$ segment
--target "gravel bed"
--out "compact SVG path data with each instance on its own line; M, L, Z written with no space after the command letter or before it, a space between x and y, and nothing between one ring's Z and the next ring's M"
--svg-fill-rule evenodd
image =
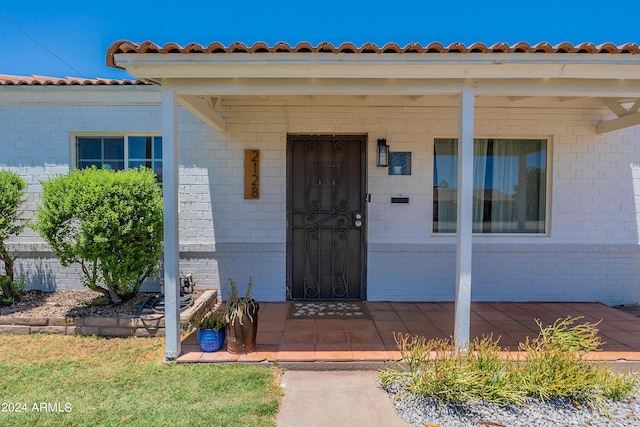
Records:
M103 306L87 307L87 302L99 297L101 293L88 290L67 290L54 292L28 291L17 301L10 305L0 305L0 316L27 317L70 317L74 318L81 317L115 317L119 315L135 315L145 298L155 295L151 293L139 293L131 299L120 304Z
M523 407L513 405L501 407L497 405L480 402L468 404L464 410L455 406L438 403L435 399L418 396L399 391L400 387L396 385L386 389L390 396L400 417L410 424L417 427L472 427L484 426L507 427L538 427L543 426L566 427L640 427L640 399L633 398L614 402L608 401L608 415L602 414L596 410L585 405L577 408L569 399L558 399L545 403L533 400Z

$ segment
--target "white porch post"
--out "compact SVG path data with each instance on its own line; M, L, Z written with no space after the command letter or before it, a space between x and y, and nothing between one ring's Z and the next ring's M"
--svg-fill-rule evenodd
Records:
M474 134L474 108L475 94L472 87L464 87L459 98L458 165L457 208L456 276L454 339L457 349L463 349L469 346L470 334L471 290L472 256L473 208L473 176Z
M179 295L180 291L179 280L179 240L178 217L178 193L179 189L178 164L177 98L172 90L162 90L163 181L164 211L164 273L166 352L166 360L176 359L180 354L180 320Z

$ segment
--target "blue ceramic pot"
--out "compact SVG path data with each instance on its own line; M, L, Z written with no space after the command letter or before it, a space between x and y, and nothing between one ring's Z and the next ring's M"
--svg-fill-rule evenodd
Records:
M199 329L197 334L198 338L198 343L200 347L203 352L214 352L219 350L222 348L225 338L225 328L221 328L220 330L216 331L212 329Z

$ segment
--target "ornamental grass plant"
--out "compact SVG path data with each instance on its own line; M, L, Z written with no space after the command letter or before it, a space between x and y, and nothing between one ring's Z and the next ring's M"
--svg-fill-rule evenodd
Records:
M511 403L523 404L526 394L518 385L516 365L503 357L497 340L490 336L474 340L466 352L457 352L451 339L433 339L428 341L422 337L414 337L404 334L395 334L396 342L405 363L394 368L386 369L380 373L379 378L384 387L388 387L393 383L400 384L408 393L424 396L430 396L444 403L452 403L460 406L466 402L485 401L503 405Z
M499 339L488 336L473 341L465 351L457 350L452 339L433 339L428 341L424 338L396 333L395 339L402 356L402 363L395 367L383 370L379 375L379 380L385 388L398 387L410 394L431 397L444 404L452 404L464 407L466 403L481 401L501 405L525 405L531 398L544 402L557 398L568 398L577 405L585 404L606 414L606 399L619 400L632 396L637 390L637 379L631 375L611 371L605 365L585 360L585 355L600 348L601 343L596 324L588 323L577 324L581 318L567 317L547 326L536 320L540 330L536 338L520 344L519 348L524 354L523 360L516 360L498 344Z
M613 372L602 364L586 361L585 356L590 352L599 350L601 343L596 324L589 323L575 324L580 318L567 317L556 321L553 325L545 326L536 321L540 329L538 337L520 344L520 350L525 353L526 358L519 371L519 379L523 390L531 397L546 401L556 398L566 397L577 403L585 403L596 406L602 410L606 410L605 399L619 400L633 395L637 382L628 376Z

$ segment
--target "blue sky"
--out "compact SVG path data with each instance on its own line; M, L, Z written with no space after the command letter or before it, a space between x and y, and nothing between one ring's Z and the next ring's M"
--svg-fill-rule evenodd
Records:
M122 39L140 42L147 40L162 44L172 41L183 45L193 41L205 45L216 40L225 44L241 41L249 45L261 40L269 44L284 41L294 45L302 40L315 44L326 40L337 45L346 41L359 45L370 41L382 46L385 42L395 42L402 46L412 42L427 44L436 40L446 45L456 41L468 44L478 41L489 45L498 42L516 43L523 40L532 44L544 41L554 44L565 41L573 43L589 42L640 43L639 0L625 0L609 2L587 0L495 1L384 1L371 0L283 1L279 2L232 0L224 2L216 0L164 2L77 1L1 0L0 7L0 74L128 78L126 72L105 67L105 52L112 42Z

